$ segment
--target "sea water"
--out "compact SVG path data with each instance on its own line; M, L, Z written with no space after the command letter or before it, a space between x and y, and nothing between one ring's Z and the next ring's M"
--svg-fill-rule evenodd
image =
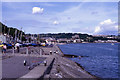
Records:
M118 52L119 48L118 45L120 44L116 43L113 44L109 43L81 43L77 44L73 44L59 45L59 47L65 55L66 54L72 54L80 56L85 56L81 58L68 58L78 63L87 71L93 75L94 75L101 78L119 78L118 75L119 72L118 67Z

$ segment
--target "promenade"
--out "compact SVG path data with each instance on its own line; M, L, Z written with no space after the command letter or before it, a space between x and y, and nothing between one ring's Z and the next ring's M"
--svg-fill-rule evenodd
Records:
M90 78L95 79L97 78L93 76L88 73L79 66L74 62L64 57L63 56L62 58L63 54L55 44L53 47L30 47L30 49L28 51L29 54L26 54L26 49L28 48L22 48L20 49L20 53L12 53L12 49L7 51L7 53L3 55L2 54L2 59L1 58L0 60L2 60L2 76L4 78L14 78L20 80L18 79L29 78L35 79L46 78ZM41 65L36 65L30 70L28 69L28 65L37 64L35 63L39 62L43 62L46 61L47 63L46 67L43 63L39 64ZM23 62L25 59L28 63L29 64L26 66L24 66ZM52 54L50 54L50 51L52 51Z

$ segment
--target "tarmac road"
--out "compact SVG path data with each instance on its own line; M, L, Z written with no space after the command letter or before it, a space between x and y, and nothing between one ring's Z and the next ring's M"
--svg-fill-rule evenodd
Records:
M26 60L28 60L26 61L30 63L28 64L30 64L37 61L43 61L47 58L43 57L34 57L20 56L15 56L2 60L2 78L18 78L28 73L30 70L28 70L28 66L24 66L23 61Z

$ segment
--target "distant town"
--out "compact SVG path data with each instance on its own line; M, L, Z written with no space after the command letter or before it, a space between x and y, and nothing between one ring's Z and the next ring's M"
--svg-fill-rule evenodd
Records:
M10 44L12 42L28 43L45 43L49 44L60 43L115 43L120 42L120 37L117 35L93 35L78 33L54 33L38 34L24 34L26 33L22 31L22 27L21 30L15 29L17 28L8 27L5 25L1 23L0 24L0 30L3 30L0 33L0 41L5 43L9 43Z

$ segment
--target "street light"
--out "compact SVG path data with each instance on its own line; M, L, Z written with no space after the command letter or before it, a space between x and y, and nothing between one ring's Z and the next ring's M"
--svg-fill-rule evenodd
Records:
M22 26L21 28L21 32L20 39L22 43Z

